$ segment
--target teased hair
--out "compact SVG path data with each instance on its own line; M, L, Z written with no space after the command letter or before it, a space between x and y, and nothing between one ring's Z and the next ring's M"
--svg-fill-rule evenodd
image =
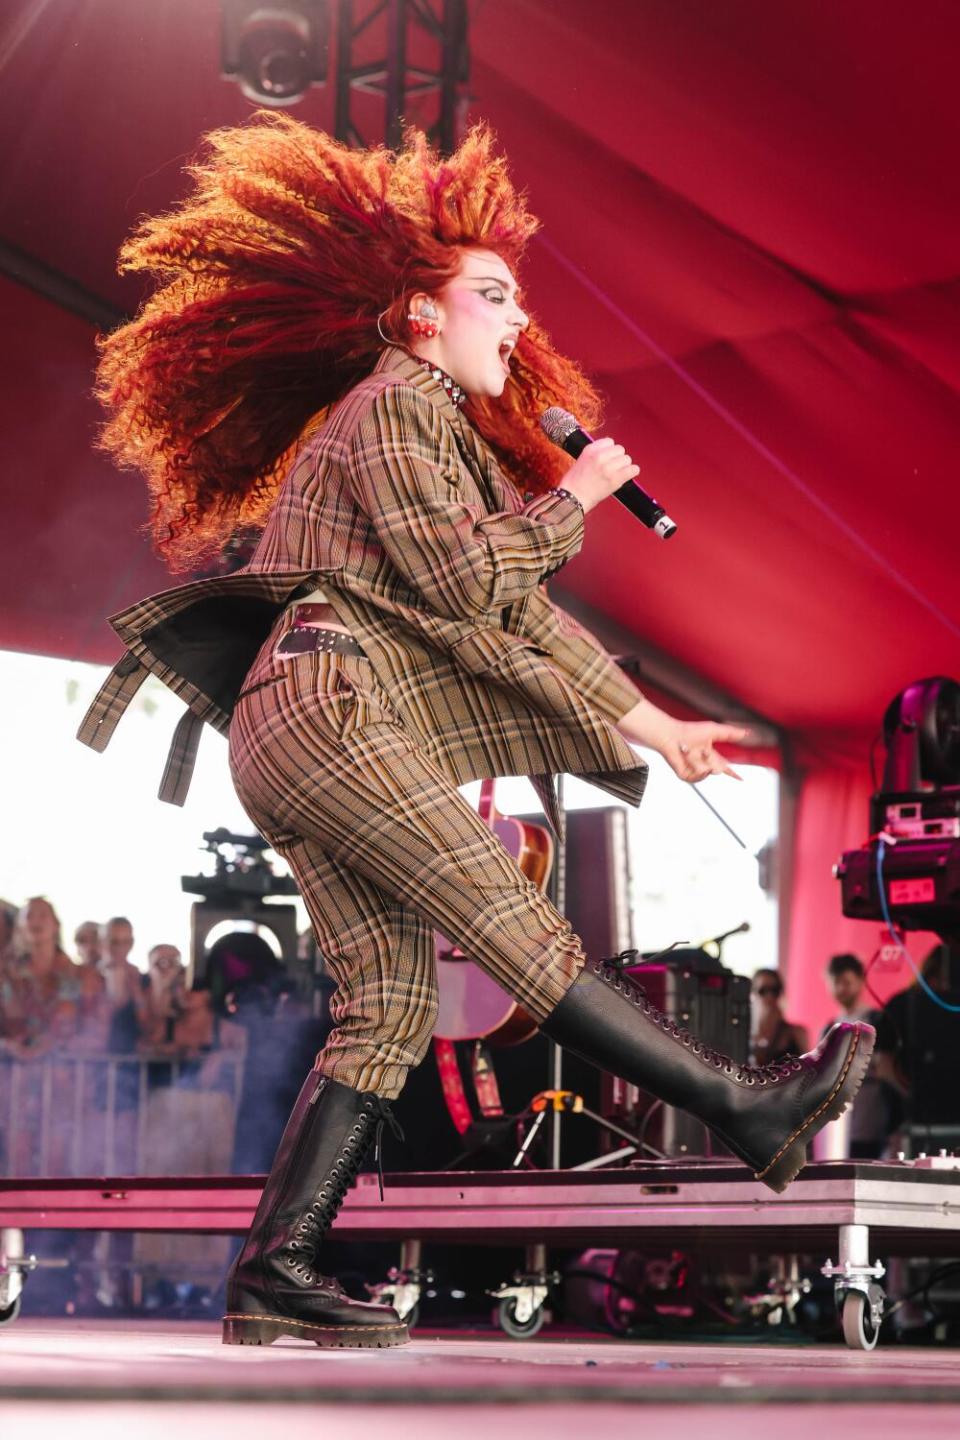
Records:
M406 344L407 297L420 290L436 294L458 272L462 246L484 246L516 268L537 223L512 185L487 127L476 125L450 159L438 157L419 130L408 130L401 150L352 150L280 112L258 112L247 125L217 130L206 136L206 153L190 170L194 192L171 212L144 220L120 251L120 270L151 272L156 287L133 320L101 339L96 392L109 413L99 441L121 465L143 472L152 499L150 526L156 548L172 569L188 569L220 550L235 530L263 524L303 432L321 424L331 405L373 368L383 344L376 325ZM514 352L510 378L500 399L471 401L467 412L519 489L539 492L556 483L569 462L538 429L537 416L550 404L564 404L589 426L600 419L596 393L574 363L558 354L533 320Z

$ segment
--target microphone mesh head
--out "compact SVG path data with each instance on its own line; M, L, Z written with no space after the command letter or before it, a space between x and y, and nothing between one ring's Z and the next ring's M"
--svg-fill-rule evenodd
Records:
M550 407L540 417L539 423L544 432L551 441L562 448L564 442L571 433L579 428L578 422L574 416L560 407Z

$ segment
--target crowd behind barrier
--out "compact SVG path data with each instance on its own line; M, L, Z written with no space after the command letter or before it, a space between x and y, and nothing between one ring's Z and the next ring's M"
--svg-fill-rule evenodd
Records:
M77 927L72 958L64 948L59 920L49 900L35 896L19 908L0 900L0 1176L12 1178L247 1173L266 1172L304 1074L324 1040L329 1020L315 1020L294 996L281 966L261 937L238 931L217 941L204 957L204 979L191 986L179 949L165 942L150 947L145 974L131 960L134 930L125 916ZM854 954L832 956L824 977L836 1006L835 1019L867 1020L879 1030L874 1064L853 1110L848 1144L853 1157L876 1158L928 1144L924 1127L935 1126L939 1143L960 1144L960 1049L955 1042L957 1018L935 1003L938 993L954 996L960 969L956 952L939 945L922 964L926 987L909 986L882 1007L870 989L868 968ZM229 1261L229 1240L179 1235L64 1235L36 1231L32 1247L70 1262L52 1309L94 1295L97 1308L129 1305L134 1299L198 1289L209 1301ZM762 1066L809 1047L805 1027L789 1019L781 975L764 967L754 975L751 1059Z
M149 948L146 974L131 962L134 932L127 917L80 924L74 935L74 957L65 950L58 917L49 900L36 896L18 908L0 900L0 1176L11 1178L259 1173L268 1168L288 1111L327 1028L294 999L282 967L260 936L236 931L216 942L205 957L203 983L191 985L178 947L162 942ZM85 1268L102 1305L124 1303L147 1280L179 1275L214 1288L228 1258L229 1241L206 1236L62 1237L51 1252L69 1258L72 1286ZM42 1252L50 1238L38 1233L34 1239Z

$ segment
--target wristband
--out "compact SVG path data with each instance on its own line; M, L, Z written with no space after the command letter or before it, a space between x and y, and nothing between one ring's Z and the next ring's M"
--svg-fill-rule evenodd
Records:
M577 496L568 490L561 487L553 487L551 493L565 497L573 502L580 508L581 512L585 514L585 509L583 504Z

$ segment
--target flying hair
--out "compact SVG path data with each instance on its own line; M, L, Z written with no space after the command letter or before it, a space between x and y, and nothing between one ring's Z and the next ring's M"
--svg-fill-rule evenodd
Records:
M408 347L407 298L419 291L438 294L458 271L464 247L492 249L515 271L538 224L513 186L487 126L475 125L451 158L440 157L414 127L407 131L401 149L351 149L280 112L258 112L245 124L208 133L200 159L188 167L193 192L168 213L143 219L119 252L120 272L148 272L155 286L134 319L101 338L95 392L108 413L98 441L121 466L142 472L152 500L148 526L156 548L172 570L190 570L218 553L236 529L263 525L297 447L323 423L331 407L374 366L384 343L377 328ZM516 347L503 397L471 400L466 412L519 490L540 493L556 483L570 462L542 435L537 416L549 405L563 404L590 427L600 420L597 394L575 363L559 354L534 318Z

